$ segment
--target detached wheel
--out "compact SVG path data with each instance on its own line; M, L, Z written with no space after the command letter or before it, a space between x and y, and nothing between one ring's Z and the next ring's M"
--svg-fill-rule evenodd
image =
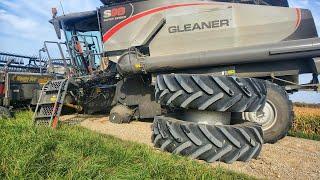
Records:
M197 159L204 160L208 162L220 161L228 163L231 163L235 161L248 161L253 158L257 158L261 150L263 142L262 137L262 129L257 123L249 122L236 125L209 125L183 121L168 117L163 116L159 116L154 119L152 127L152 141L155 147L160 148L161 150Z
M110 122L119 124L126 123L130 123L131 120L133 115L133 111L128 107L124 105L117 105L111 109L109 119Z
M5 107L1 106L0 107L0 119L3 119L12 118L12 115L9 109Z
M243 113L243 118L246 120L258 123L262 126L262 129L264 134L263 138L266 143L274 143L286 136L290 128L291 128L294 116L292 103L289 98L285 90L281 87L276 84L267 81L267 101L262 111L256 112L247 112Z
M266 85L264 80L249 78L242 78L222 76L202 75L178 74L167 74L165 75L158 75L155 90L155 98L161 105L179 108L201 110L226 112L255 112L262 109L265 103L266 97Z

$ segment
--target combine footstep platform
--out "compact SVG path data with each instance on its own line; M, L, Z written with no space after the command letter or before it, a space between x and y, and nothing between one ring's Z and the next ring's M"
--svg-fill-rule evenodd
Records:
M55 128L57 127L57 123L58 123L62 108L65 96L67 92L69 81L68 79L61 79L63 80L58 80L50 81L45 85L44 85L40 94L39 100L37 104L33 119L35 125L40 125L49 126Z

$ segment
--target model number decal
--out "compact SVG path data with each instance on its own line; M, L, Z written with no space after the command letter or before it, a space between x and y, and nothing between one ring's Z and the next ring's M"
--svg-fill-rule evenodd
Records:
M128 4L124 5L116 7L112 7L111 9L107 9L103 11L103 21L120 21L129 17L132 16L133 12L133 6L131 4Z
M211 29L223 27L229 27L230 25L230 20L228 19L223 19L221 20L217 20L206 22L201 22L192 24L188 24L180 25L169 26L168 31L170 33L174 33L185 32L198 30Z
M114 9L104 11L104 18L108 18L112 17L121 16L125 15L126 11L125 7L119 7L117 8L112 8Z

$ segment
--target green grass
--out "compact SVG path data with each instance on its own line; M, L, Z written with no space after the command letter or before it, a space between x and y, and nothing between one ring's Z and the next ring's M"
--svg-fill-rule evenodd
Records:
M31 120L31 112L21 112L16 114L16 118L12 120L0 120L0 179L102 179L251 179L252 177L225 170L221 168L213 168L206 164L191 160L186 158L159 152L147 146L121 140L116 138L95 133L80 127L62 127L58 130L42 127L33 127Z
M313 140L320 141L320 136L319 134L311 133L307 133L300 131L296 131L290 130L288 135L293 137L297 137L300 138Z

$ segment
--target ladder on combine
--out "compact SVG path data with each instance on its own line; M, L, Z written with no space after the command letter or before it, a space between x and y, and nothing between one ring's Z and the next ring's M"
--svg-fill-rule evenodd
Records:
M69 79L63 79L61 80L55 80L47 82L43 87L34 113L33 120L35 125L41 125L48 126L54 128L56 128L58 123L62 108L67 91L67 90L69 83Z

